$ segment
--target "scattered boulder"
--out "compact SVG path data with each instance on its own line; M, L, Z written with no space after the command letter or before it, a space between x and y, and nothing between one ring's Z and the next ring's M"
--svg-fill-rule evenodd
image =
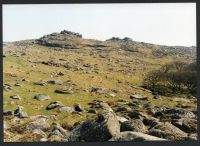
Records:
M12 95L14 96L10 96L10 98L18 100L22 99L21 98L19 95Z
M48 80L47 83L52 84L58 85L62 85L64 83L62 81L56 80Z
M59 108L60 113L61 112L72 113L75 111L74 108L65 106L63 106Z
M22 110L25 108L21 106L17 106L19 107L15 110L14 111L14 115L20 118L27 118L28 116L28 114Z
M9 91L13 90L12 86L8 84L4 84L3 87L4 92L5 91Z
M136 94L134 95L130 95L130 99L136 99L145 100L149 97L145 96L144 96Z
M63 72L59 72L58 74L57 72L57 75L62 76L64 76L64 73Z
M80 104L75 104L74 107L75 111L79 112L83 112L84 110Z
M168 139L164 139L157 137L149 135L139 132L135 132L125 131L127 132L122 132L116 136L110 139L109 141L165 141Z
M61 89L57 89L56 88L55 93L64 94L73 94L75 92L72 90L67 90Z
M63 104L59 101L54 101L56 102L52 102L45 108L48 110L54 109L58 107L63 107Z
M46 100L50 99L50 96L45 94L37 94L39 95L35 95L34 98L40 101Z
M36 82L33 84L43 86L47 85L47 82L45 81L38 81L40 82Z
M20 83L16 83L15 86L22 86Z

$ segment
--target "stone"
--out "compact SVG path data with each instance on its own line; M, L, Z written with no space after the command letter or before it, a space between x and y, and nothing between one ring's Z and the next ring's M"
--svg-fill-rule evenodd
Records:
M27 124L26 127L25 133L32 133L35 129L39 129L43 131L46 131L50 129L50 126L48 122L48 119L44 118L40 118L36 119L33 121Z
M51 133L50 133L48 137L49 141L54 142L64 141L63 140L64 136L58 131L60 130L55 130Z
M74 129L72 131L69 137L69 141L83 141L81 140L87 141L91 141L95 142L100 141L107 141L120 132L120 126L118 120L116 116L113 112L108 112L98 116L96 119L92 120L88 120L80 124Z
M163 123L159 122L159 123L150 129L147 134L155 136L162 138L168 139L171 140L182 140L186 138L187 137L187 133L184 132L170 123L169 122L165 122Z
M105 102L99 102L99 107L107 111L112 112L113 112L112 108Z
M62 85L64 83L62 81L56 80L48 80L47 83L52 84L58 85Z
M38 81L40 82L36 82L33 84L43 86L47 85L47 82L43 81Z
M130 95L130 99L135 99L146 100L147 98L147 96L144 96L136 94L134 95Z
M54 101L56 102L52 102L45 108L48 110L54 109L58 107L63 107L63 104L59 101Z
M129 120L125 118L120 116L117 116L117 118L120 124L124 123L125 122Z
M15 86L21 86L21 84L20 83L16 83Z
M32 132L32 134L36 134L40 135L44 138L47 137L46 133L45 133L40 129L34 129Z
M22 99L21 98L19 95L12 95L14 96L10 96L10 98L18 100Z
M139 132L143 132L143 133L147 131L147 129L143 123L140 119L135 119L133 120L126 121L122 123L121 124L120 130L121 132L126 131L130 131Z
M84 110L80 104L75 104L74 107L75 111L81 112L85 111Z
M56 88L55 93L64 94L73 94L75 92L72 90L67 90L61 89L57 89Z
M139 132L125 131L127 132L122 132L116 136L110 139L109 141L165 141L168 139L164 139L157 137L153 136Z
M28 116L28 114L22 110L25 108L21 106L17 106L19 107L15 110L14 111L14 115L20 118L27 118Z
M61 112L72 113L74 112L74 108L65 106L63 106L59 108L60 113Z
M47 142L49 140L45 138L41 138L40 141L41 142Z
M9 91L13 90L13 87L12 86L8 84L4 84L3 87L4 92L5 91Z
M187 133L196 133L197 131L197 120L196 119L182 118L180 119L172 120L172 124L177 127L183 131Z
M62 72L60 72L56 75L64 76L64 73Z
M63 137L67 138L69 136L70 132L62 127L63 126L59 126L61 125L57 123L52 123L51 128L53 132L56 131L60 132L59 133L63 135Z
M14 111L9 110L7 111L3 111L3 116L14 116Z
M45 94L38 94L34 96L34 99L36 99L40 101L47 100L51 99L50 98L50 96Z
M159 99L161 97L158 95L154 95L153 98L155 99Z

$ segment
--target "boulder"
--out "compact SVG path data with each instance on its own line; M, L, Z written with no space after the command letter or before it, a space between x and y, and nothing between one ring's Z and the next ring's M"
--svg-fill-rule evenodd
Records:
M164 139L157 137L146 134L140 132L136 132L126 131L127 132L122 132L116 136L110 139L109 141L166 141L166 139Z
M47 85L47 82L45 81L38 81L40 82L36 82L33 84L43 86Z
M14 115L20 118L27 118L28 116L28 114L22 110L25 108L21 106L17 106L19 107L15 110L14 111Z
M13 87L9 84L4 84L3 87L4 92L5 91L9 91L13 90Z
M129 120L123 117L117 116L117 118L120 124L124 123L125 122Z
M75 111L79 112L83 112L84 110L80 104L75 104L74 107Z
M44 138L47 137L46 133L44 132L40 129L34 129L32 132L32 134L36 134L40 135Z
M75 92L72 90L67 90L61 89L57 89L56 88L55 93L64 94L73 94Z
M145 125L143 124L142 120L138 119L133 119L135 120L124 121L126 122L121 123L120 130L121 132L126 131L127 131L142 132L143 132L143 133L147 131L147 129Z
M18 100L22 99L21 98L19 95L12 95L14 96L10 96L10 98Z
M96 119L92 120L88 120L78 125L71 133L68 140L71 141L91 141L95 142L100 141L107 141L112 138L112 137L117 135L120 131L120 126L118 120L116 116L113 112L109 112L107 113L106 113L99 115L98 116Z
M63 106L59 108L59 111L62 112L70 113L74 112L74 108L65 106Z
M177 127L183 131L187 133L196 133L197 131L197 120L196 119L182 118L180 119L172 120L172 124Z
M48 80L47 83L52 84L58 85L62 85L64 83L62 81L56 80Z
M26 126L25 133L34 133L32 132L36 129L39 129L43 131L46 131L50 129L50 126L48 122L48 119L44 118L39 118L31 122L29 122Z
M187 137L187 133L184 132L175 126L168 122L162 122L164 123L159 122L159 123L150 129L147 134L155 136L162 138L168 139L171 140L182 140Z
M34 98L35 99L39 100L40 101L46 100L50 99L50 96L45 94L37 94L39 95L35 95Z
M134 95L130 95L130 99L136 99L145 100L149 97L145 96L136 94Z
M6 111L3 111L3 116L14 116L14 111L10 110Z
M45 108L48 110L54 109L58 107L63 107L63 104L59 101L54 101L56 102L52 102Z

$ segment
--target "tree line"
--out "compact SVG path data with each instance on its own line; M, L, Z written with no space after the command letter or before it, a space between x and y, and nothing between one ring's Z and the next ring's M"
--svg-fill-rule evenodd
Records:
M145 77L144 82L144 87L150 90L156 95L171 95L185 93L189 94L196 95L197 83L197 66L196 62L190 63L185 62L181 61L173 61L175 62L168 63L162 66L160 69L149 72Z

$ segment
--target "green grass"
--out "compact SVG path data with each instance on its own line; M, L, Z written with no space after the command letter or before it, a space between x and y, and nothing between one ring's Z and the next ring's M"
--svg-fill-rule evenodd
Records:
M89 108L88 103L93 101L95 99L102 100L108 102L116 101L119 99L124 99L130 102L129 95L132 94L139 94L148 96L150 102L154 105L166 105L170 107L174 107L178 104L175 102L171 102L170 97L163 97L160 99L153 99L153 95L138 89L130 88L128 86L141 86L143 83L144 74L152 70L158 69L161 65L172 61L174 57L154 58L149 55L150 49L146 52L147 57L141 58L140 54L127 55L125 52L120 55L114 51L108 54L112 61L110 62L106 59L98 57L94 58L93 56L89 55L90 49L82 50L82 53L78 53L71 51L62 52L51 50L43 46L36 45L37 49L29 49L24 57L16 57L8 55L3 61L4 82L13 85L16 83L20 83L23 87L14 87L13 91L4 92L4 110L15 109L19 105L24 106L24 110L31 116L41 114L47 115L54 114L58 115L58 117L62 122L67 121L70 125L78 121L85 119L88 114L88 112L81 116L77 115L71 115L63 113L59 113L54 110L47 111L46 106L51 102L56 101L60 101L67 106L72 106L76 103L80 103L85 109ZM63 67L54 67L41 64L28 62L28 58L33 61L48 61L51 57L58 62L69 62L72 64L81 66L81 64L98 64L98 74L91 72L91 74L87 74L82 71L78 71L68 70ZM66 95L54 93L55 89L66 89L69 87L62 85L53 85L41 86L33 84L41 80L48 80L53 79L64 81L71 80L78 85L75 89L78 89L77 93ZM117 90L118 92L115 97L107 97L104 95L100 95L84 91L87 90L94 86L105 87L111 89ZM51 98L50 100L42 101L38 101L32 98L36 95L34 94L48 94ZM22 99L20 102L9 98L12 95L20 95ZM59 72L59 71L63 72L65 76L52 77L53 72ZM131 59L132 63L127 65L131 67L130 69L134 68L137 70L131 70L121 65L126 65ZM15 74L18 77L10 77L7 73ZM82 58L83 62L78 63L75 61ZM192 107L196 107L196 103L190 103ZM27 79L31 82L22 81L23 78ZM113 71L109 71L108 68L113 68ZM11 100L15 102L14 104L10 104ZM68 61L60 61L61 58ZM123 83L117 83L118 79ZM121 60L117 64L116 60ZM126 72L121 72L118 70L123 70ZM32 67L34 65L37 67Z

